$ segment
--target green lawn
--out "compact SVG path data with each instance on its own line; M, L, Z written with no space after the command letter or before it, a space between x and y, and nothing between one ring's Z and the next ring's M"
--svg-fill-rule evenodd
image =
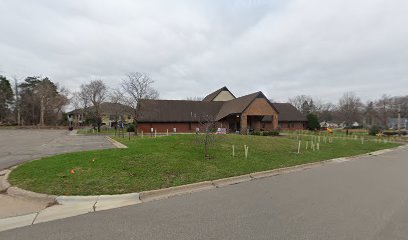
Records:
M344 138L352 139L356 138L361 139L362 137L365 139L382 141L395 142L407 142L408 138L406 137L392 136L374 136L368 135L368 132L361 131L359 132L351 132L347 135L345 131L345 130L340 129L336 129L333 133L327 133L327 131L314 131L306 130L288 131L290 130L281 131L281 133L295 138L298 136L319 136L324 137L324 136L343 139Z
M195 143L196 135L177 135L152 138L148 137L140 138L135 137L129 141L125 138L116 139L127 145L129 149L114 149L72 153L49 157L23 164L13 171L10 177L11 183L25 189L37 192L60 195L116 194L163 188L207 180L211 180L254 172L290 166L344 156L349 156L397 146L393 143L376 143L367 141L362 145L361 141L349 140L339 140L335 139L333 143L320 143L320 151L305 151L305 142L302 142L301 154L297 154L298 140L282 137L249 136L235 135L217 136L217 141L210 149L211 159L204 159L203 145ZM249 157L245 160L243 144L249 145ZM235 157L232 157L232 145L235 145ZM74 174L69 172L74 169Z

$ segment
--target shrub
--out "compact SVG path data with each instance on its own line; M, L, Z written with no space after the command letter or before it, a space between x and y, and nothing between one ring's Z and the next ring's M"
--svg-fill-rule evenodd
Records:
M127 132L134 132L135 130L135 126L132 124L128 124L127 127Z
M369 131L369 135L375 136L376 135L381 132L381 128L379 126L373 125L374 126L370 127Z
M279 131L275 130L271 130L273 131L266 131L256 132L252 132L251 135L264 136L277 136L279 135Z
M266 136L278 136L279 135L279 131L273 130L274 131L269 131L263 132L263 135Z

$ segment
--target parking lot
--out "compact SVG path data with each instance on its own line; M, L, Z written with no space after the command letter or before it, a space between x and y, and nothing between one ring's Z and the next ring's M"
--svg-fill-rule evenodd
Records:
M63 153L88 150L113 148L114 146L102 136L94 136L74 135L65 130L53 130L17 129L0 129L0 170L28 161L51 155Z

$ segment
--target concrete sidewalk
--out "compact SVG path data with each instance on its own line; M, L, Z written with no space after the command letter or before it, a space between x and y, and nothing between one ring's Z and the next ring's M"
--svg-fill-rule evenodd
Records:
M1 207L2 215L0 218L0 231L11 229L24 226L66 218L84 214L132 205L141 203L139 197L139 193L133 193L129 194L115 195L88 196L56 197L56 202L51 206L48 205L52 202L45 199L37 198L33 199L27 198L21 198L13 196L2 195L0 199L6 203L5 207Z
M39 212L50 206L54 205L56 203L55 198L51 197L47 195L34 193L27 191L14 187L12 187L8 181L8 178L12 170L4 170L0 172L0 220L3 219L25 215Z
M11 217L33 213L38 212L46 208L48 204L45 202L37 201L25 198L12 197L7 195L8 194L0 194L0 219Z

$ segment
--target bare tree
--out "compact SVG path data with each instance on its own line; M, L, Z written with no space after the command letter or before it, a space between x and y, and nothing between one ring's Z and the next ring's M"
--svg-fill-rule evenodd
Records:
M194 96L196 97L186 97L186 100L193 101L202 101L202 99L204 98L200 97Z
M375 125L375 121L378 116L377 112L375 109L374 102L372 101L368 101L366 105L363 113L365 124L366 124L371 127L371 126Z
M359 122L361 119L361 112L363 105L359 97L353 92L347 92L343 94L343 95L339 100L338 109L339 115L340 113L340 118L344 120L347 126L350 126L353 121Z
M384 94L382 97L375 102L375 107L377 111L379 120L381 125L384 127L388 126L387 125L387 121L390 116L392 116L393 101L392 97Z
M102 123L102 118L100 109L101 105L106 99L108 96L108 89L102 80L94 80L92 81L91 81L87 84L82 84L81 87L81 91L80 96L81 96L89 100L89 101L92 105L93 109L92 115L93 114L94 123L96 124L98 132L100 132L100 127Z
M112 104L112 108L110 112L114 113L114 119L110 119L113 120L117 123L119 120L123 120L125 119L120 119L120 115L121 116L124 114L130 114L127 110L127 106L123 105L124 101L123 93L122 93L120 89L114 89L110 92L109 96L109 100Z
M204 145L204 156L207 160L210 157L209 152L210 145L214 144L216 142L217 138L216 132L217 126L217 121L216 121L214 116L206 115L202 116L198 116L199 119L197 119L199 124L199 129L203 131L202 133L197 132L195 140L197 144L201 144Z
M64 107L69 104L70 100L69 97L70 93L68 89L64 87L59 87L57 84L58 92L59 94L54 97L53 103L53 107L55 110L55 121L56 119L57 120L59 115L63 110ZM57 126L58 122L56 120L55 123Z
M84 91L80 91L78 92L74 92L70 100L71 103L74 108L75 112L78 116L79 113L79 118L77 115L76 117L80 119L82 122L85 118L86 112L88 111L89 103L90 102ZM76 123L79 125L79 122Z
M140 99L157 99L159 95L157 91L152 86L154 82L148 74L139 72L133 72L126 74L127 78L123 80L121 86L124 93L123 95L124 103L128 106L133 109L133 115L135 127L135 134L137 134L137 120L140 116L139 105Z
M312 111L311 109L313 108L313 99L311 96L305 95L299 95L292 98L289 98L288 101L290 103L300 111L304 115Z
M333 119L333 113L335 110L335 106L331 103L323 103L319 101L319 102L315 104L316 108L316 113L318 117L318 119L326 121L332 121Z
M124 100L123 94L120 90L120 89L115 88L114 90L113 88L109 94L109 101L112 103L122 103Z

